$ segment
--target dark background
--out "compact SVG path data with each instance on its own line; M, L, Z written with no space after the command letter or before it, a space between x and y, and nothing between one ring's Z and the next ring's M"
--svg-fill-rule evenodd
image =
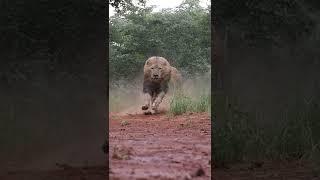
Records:
M106 78L107 60L107 18L106 2L90 0L69 0L59 1L33 0L27 1L23 0L9 1L5 0L0 2L0 115L0 166L13 169L20 168L50 168L55 167L55 163L66 163L72 165L88 165L105 164L105 156L102 151L101 147L106 137L107 121L107 82Z
M318 1L298 0L289 1L285 0L219 0L214 3L212 13L213 65L213 95L212 100L213 104L213 158L215 163L234 162L256 160L278 160L299 159L315 161L319 159L320 150L317 145L320 141L320 112L319 106L320 80L320 61L319 41L320 5Z
M23 0L5 1L0 2L0 123L1 166L9 168L35 167L40 168L51 167L58 161L74 164L93 163L105 163L101 148L105 136L107 104L106 61L107 34L105 4L99 1L70 1ZM213 37L213 104L213 117L215 129L225 131L225 135L213 136L213 145L222 145L213 148L213 155L216 160L242 160L248 158L286 157L297 158L310 153L319 154L319 146L312 146L319 143L320 136L319 131L319 50L319 13L320 5L317 1L297 0L293 1L279 0L219 0L212 6L213 24L212 29ZM243 145L244 138L250 139L252 131L235 126L248 119L249 115L253 123L246 126L265 133L260 137L269 140L263 144L255 143ZM286 143L282 147L273 146L269 149L272 153L260 150L274 142L272 137L283 137ZM280 121L290 131L289 135L284 135L273 131ZM297 127L313 127L309 131L314 142L303 144L310 139L303 139L302 132L306 130ZM303 122L289 121L299 117L299 113L308 115ZM222 147L232 155L227 159L219 153ZM240 130L236 133L224 125L228 123ZM223 141L226 135L232 142L228 144Z

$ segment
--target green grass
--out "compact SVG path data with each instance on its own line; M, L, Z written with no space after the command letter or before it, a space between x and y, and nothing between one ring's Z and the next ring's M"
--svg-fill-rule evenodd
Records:
M203 94L201 95L193 101L192 106L191 108L193 112L209 112L211 108L210 95L207 95Z
M187 112L189 110L190 106L191 102L192 104L192 99L181 92L178 92L174 94L172 99L170 103L170 107L169 112L174 115L180 115Z
M189 95L189 96L185 93L181 91L174 93L172 100L171 98L169 113L173 115L180 115L187 112L209 112L210 110L211 103L210 100L210 95L204 94L202 94L193 98Z

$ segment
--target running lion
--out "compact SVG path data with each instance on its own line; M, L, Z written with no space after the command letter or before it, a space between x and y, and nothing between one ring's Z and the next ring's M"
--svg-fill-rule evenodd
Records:
M169 81L174 85L174 89L181 88L181 82L182 78L180 72L176 68L171 66L165 58L157 56L154 56L147 59L144 66L144 79L143 86L144 100L144 104L141 109L145 111L145 114L153 114L157 113L158 108L163 99L168 91L169 87Z

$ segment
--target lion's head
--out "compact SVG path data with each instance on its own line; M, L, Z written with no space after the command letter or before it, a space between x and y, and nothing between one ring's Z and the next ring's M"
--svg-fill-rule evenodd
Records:
M171 68L170 64L169 63L165 58L161 57L157 57L153 56L155 57L150 57L146 62L144 66L144 74L145 78L150 80L153 82L159 82L166 81L170 80Z

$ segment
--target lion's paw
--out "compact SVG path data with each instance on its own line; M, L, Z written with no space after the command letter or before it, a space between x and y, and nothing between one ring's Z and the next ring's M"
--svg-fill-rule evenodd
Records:
M142 108L142 110L147 110L148 109L148 105L143 105Z
M151 111L148 111L144 112L144 115L152 115L152 112Z

